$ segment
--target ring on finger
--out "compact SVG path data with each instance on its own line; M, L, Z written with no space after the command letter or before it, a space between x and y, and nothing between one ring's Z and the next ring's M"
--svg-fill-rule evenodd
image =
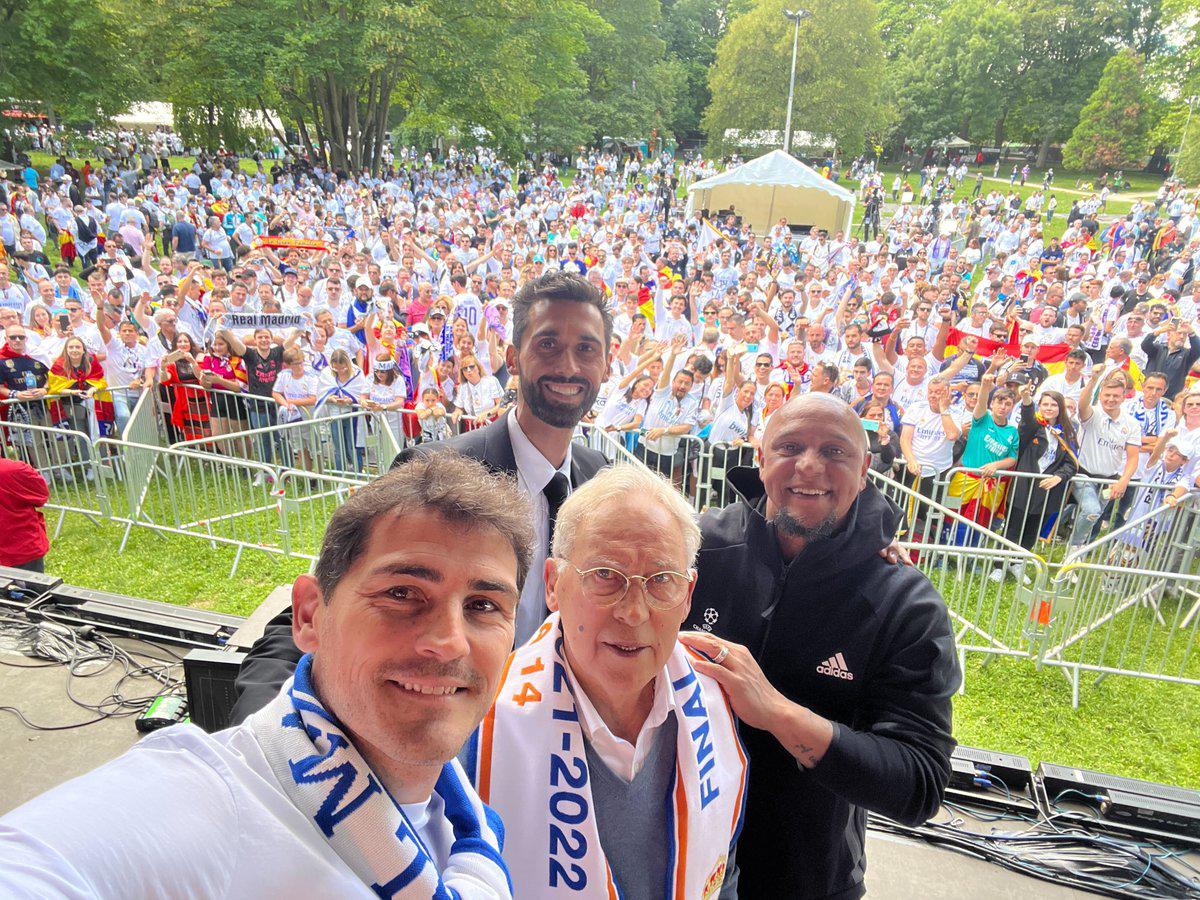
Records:
M729 647L722 645L718 653L712 660L713 663L719 665L729 656Z

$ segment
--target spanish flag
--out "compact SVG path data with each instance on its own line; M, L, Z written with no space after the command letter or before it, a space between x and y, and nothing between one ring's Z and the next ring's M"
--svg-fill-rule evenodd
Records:
M1036 358L1047 370L1048 374L1055 374L1064 370L1066 357L1070 351L1070 346L1064 343L1041 345L1036 352Z
M1174 243L1177 237L1177 229L1173 222L1169 222L1163 226L1158 230L1153 239L1152 248L1154 252L1158 252L1164 245L1168 245Z
M114 421L114 407L101 362L92 356L88 361L89 367L86 373L79 370L68 370L63 358L54 361L47 378L47 392L52 395L60 395L69 390L80 390L93 389L92 400L97 421L101 423ZM56 399L49 402L51 420L56 423L64 420L65 414L60 403Z
M649 328L647 333L651 333L655 325L655 312L654 297L650 285L642 285L639 289L638 293L639 303L638 311L646 318Z
M987 359L991 357L997 349L1004 348L1010 357L1014 357L1020 354L1019 324L1014 320L1012 324L1008 341L1004 342L984 337L979 337L976 353L979 357ZM947 358L956 354L958 345L968 334L952 326L948 332L946 347L946 354Z
M1007 343L980 337L976 354L982 358L988 359L999 349L1003 348L1010 358L1018 358L1021 354L1019 325L1014 321ZM1065 360L1071 348L1065 343L1041 345L1036 351L1035 359L1045 367L1050 375L1060 372L1065 368ZM957 346L966 333L951 327L947 337L946 356L947 360L957 352Z

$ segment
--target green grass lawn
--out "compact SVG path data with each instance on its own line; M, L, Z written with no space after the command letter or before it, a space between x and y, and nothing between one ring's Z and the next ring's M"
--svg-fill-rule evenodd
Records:
M1068 764L1168 783L1200 787L1200 692L1195 687L1114 676L1096 684L1085 678L1079 709L1072 709L1070 684L1060 673L1048 667L1039 671L1028 661L970 656L967 663L966 692L954 701L955 736L964 744L1028 755L1032 760ZM216 547L196 537L158 534L136 527L123 554L116 553L124 529L110 522L93 523L79 514L68 514L46 563L49 571L76 585L240 615L248 614L276 587L308 569L308 562L252 550L244 551L235 577L229 575L235 554L231 547Z
M309 561L260 552L243 552L236 574L229 577L236 549L226 546L213 547L197 538L160 534L141 528L133 529L124 553L116 553L125 529L109 521L93 522L81 515L69 513L46 561L48 570L73 585L237 615L249 615L277 585L288 583L309 568ZM52 527L57 517L48 516Z

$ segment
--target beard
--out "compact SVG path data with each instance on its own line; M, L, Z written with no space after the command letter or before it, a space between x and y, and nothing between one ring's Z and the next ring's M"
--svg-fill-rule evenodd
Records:
M599 392L599 387L582 378L554 379L544 377L533 383L528 383L522 379L519 383L520 397L538 419L555 428L574 428L594 404ZM544 394L544 385L549 383L579 385L584 389L579 403L567 405L563 403L548 401Z
M785 510L780 509L772 519L772 524L778 529L789 536L802 538L810 542L817 541L830 537L837 528L838 522L836 515L831 514L812 527L795 518Z

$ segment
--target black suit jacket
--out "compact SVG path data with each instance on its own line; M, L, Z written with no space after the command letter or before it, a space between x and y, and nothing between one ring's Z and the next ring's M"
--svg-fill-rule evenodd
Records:
M263 707L277 695L282 685L293 673L302 653L295 645L292 634L292 611L290 606L268 623L261 638L255 642L241 666L236 680L237 700L232 712L230 724L238 724L252 713ZM453 451L480 461L492 472L515 475L517 467L505 416L486 426L454 437L446 441L419 445L404 449L391 464L394 468L418 456L436 452ZM576 443L572 448L571 484L577 486L587 481L608 463L602 454Z

